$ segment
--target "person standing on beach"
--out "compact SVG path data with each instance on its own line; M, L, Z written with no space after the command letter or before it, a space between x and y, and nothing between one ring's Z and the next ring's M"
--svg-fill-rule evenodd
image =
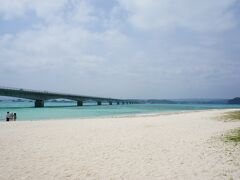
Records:
M12 113L10 113L9 121L13 121L14 119L14 114Z
M7 121L9 121L10 117L9 111L8 113L7 111L6 120Z
M13 120L16 121L17 117L16 113L14 113L13 116Z

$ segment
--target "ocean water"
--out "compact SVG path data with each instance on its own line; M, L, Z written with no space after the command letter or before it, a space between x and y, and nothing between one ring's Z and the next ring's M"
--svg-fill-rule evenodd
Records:
M113 104L113 105L104 104L100 106L96 106L95 104L88 103L83 106L79 107L76 106L76 103L72 102L54 102L46 102L44 108L34 108L34 102L22 102L0 101L0 121L5 121L5 118L7 111L17 113L17 120L37 120L60 119L75 119L99 117L110 117L127 116L148 115L162 113L176 112L197 110L214 109L240 108L240 105L215 104L141 104L117 105Z

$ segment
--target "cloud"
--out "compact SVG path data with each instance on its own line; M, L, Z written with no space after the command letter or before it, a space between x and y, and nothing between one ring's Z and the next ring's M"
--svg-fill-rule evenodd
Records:
M82 22L88 22L93 21L97 19L97 17L93 15L96 11L93 6L92 6L86 1L75 1L75 3L74 1L72 5L73 7L73 13L71 13L70 17L73 21Z
M233 28L236 24L236 19L234 18L234 14L231 9L237 2L237 0L203 0L199 1L185 0L178 1L172 0L161 0L157 1L153 0L119 0L119 4L128 11L129 15L129 21L135 26L144 30L168 30L180 28L187 29L191 31L202 32L219 32L227 30Z
M86 63L86 66L78 70L85 71L87 64L92 64L95 59L96 66L99 63L98 59L103 59L110 58L111 56L126 50L128 46L128 39L121 33L116 30L112 30L110 29L103 32L92 32L80 27L65 25L61 25L54 25L40 28L35 30L31 30L19 33L15 36L7 34L0 39L1 50L0 51L1 60L3 64L12 64L12 60L15 66L19 66L23 68L37 68L45 67L50 68L55 65L59 66L62 63L66 63L71 64L77 61L81 64Z
M58 13L63 9L65 4L66 4L67 0L54 0L50 1L44 0L39 1L37 0L23 0L19 1L17 0L9 1L1 0L0 3L1 4L0 9L0 14L1 12L3 18L8 19L24 16L28 11L34 11L38 17L46 18L50 18Z
M29 12L34 12L35 15L43 20L48 23L57 23L66 21L83 22L88 22L93 20L96 18L91 14L95 12L95 9L85 0L50 0L52 1L44 0L22 0L20 1L16 0L10 1L0 0L0 17L1 17L6 20L11 19L27 16Z
M222 0L207 2L206 0L195 2L188 0L182 0L181 2L144 0L139 1L131 0L119 0L119 4L113 3L111 7L97 6L93 0L56 0L48 1L26 0L10 2L0 0L0 26L2 19L10 24L29 15L29 11L34 14L36 19L30 25L15 33L6 33L0 34L0 82L10 86L16 86L39 89L54 90L93 95L129 98L164 98L218 96L223 95L228 96L227 86L236 88L236 92L240 87L236 85L240 78L238 71L239 64L238 57L239 41L235 37L240 34L235 17L235 13L231 7L237 1L231 0L226 1Z

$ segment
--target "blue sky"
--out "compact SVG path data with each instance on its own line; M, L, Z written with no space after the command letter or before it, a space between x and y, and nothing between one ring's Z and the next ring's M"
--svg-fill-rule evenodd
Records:
M10 1L0 0L0 85L7 86L65 92L88 95L124 98L229 98L240 96L240 50L240 2L236 0L203 0L199 1L185 0L178 1L174 0L108 0L104 1L94 0L14 0Z

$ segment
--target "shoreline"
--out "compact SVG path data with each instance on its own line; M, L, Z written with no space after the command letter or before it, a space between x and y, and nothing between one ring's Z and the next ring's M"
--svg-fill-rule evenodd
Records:
M240 108L227 108L219 109L215 108L217 109L212 109L194 110L185 110L181 111L163 112L154 113L138 114L123 115L109 116L105 116L91 117L65 118L61 118L39 119L30 120L28 119L23 119L15 121L13 122L32 122L37 121L35 122L42 121L69 121L74 120L72 121L81 120L91 120L108 119L112 119L131 118L135 118L152 117L156 117L168 115L185 114L197 112L217 111L237 111L239 110L240 112ZM0 123L6 122L5 119L1 119L3 120L0 120Z

